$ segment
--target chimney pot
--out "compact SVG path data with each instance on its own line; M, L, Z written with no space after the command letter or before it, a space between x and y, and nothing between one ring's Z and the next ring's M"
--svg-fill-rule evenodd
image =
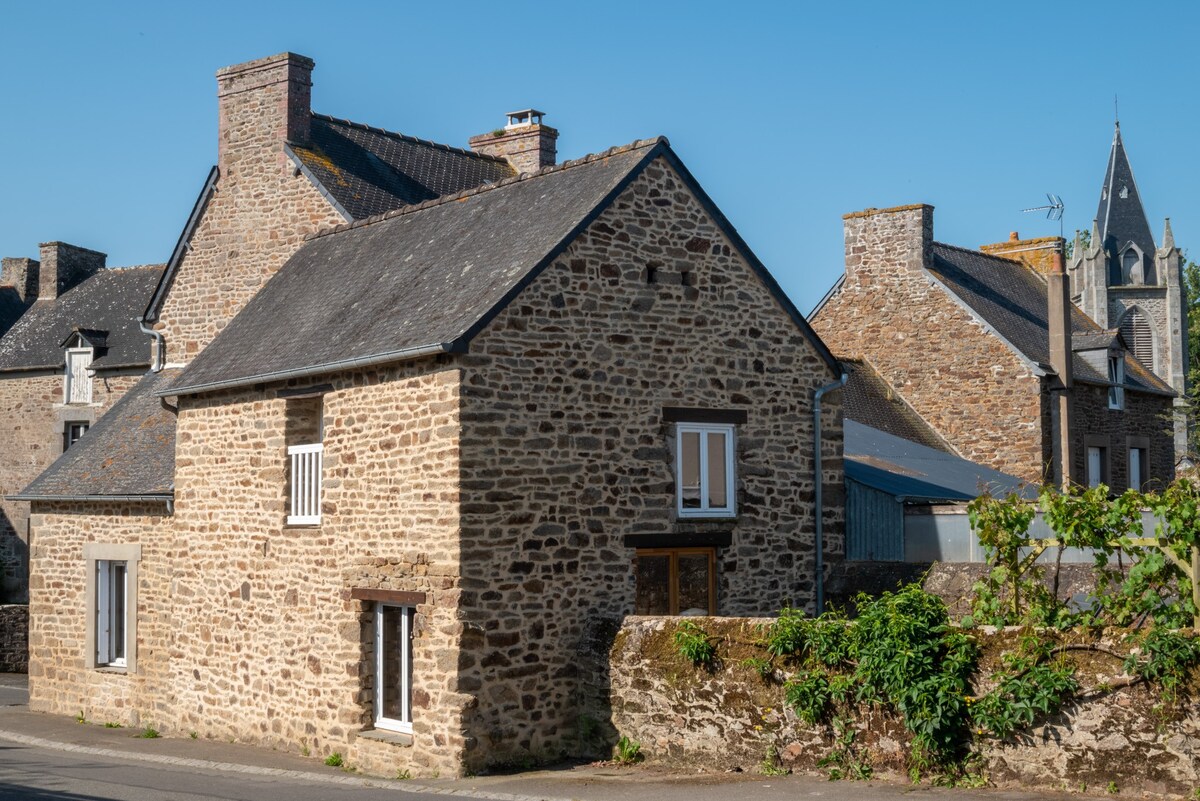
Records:
M1011 231L1009 239L1011 241L1019 241L1020 237L1018 231Z

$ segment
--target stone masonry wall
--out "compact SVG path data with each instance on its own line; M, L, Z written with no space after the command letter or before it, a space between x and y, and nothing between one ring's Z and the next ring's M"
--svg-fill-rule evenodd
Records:
M168 363L187 363L216 335L295 251L307 234L346 221L295 166L283 151L288 135L304 135L309 113L307 71L299 68L308 60L286 54L220 71L220 176L217 187L191 240L191 250L182 259L155 328L165 333Z
M65 422L94 422L140 379L139 375L120 375L92 378L92 403L87 405L67 405L63 403L64 374L60 371L0 375L0 446L4 454L0 461L0 602L24 602L27 597L28 558L27 543L29 503L7 500L5 496L20 492L62 453Z
M461 624L458 620L458 370L433 360L374 372L321 377L334 388L323 397L324 445L323 521L319 526L287 526L289 402L254 390L181 400L177 445L173 626L171 640L172 729L291 750L306 748L318 756L337 751L364 770L393 776L399 768L420 775L458 772L463 744L459 717L470 700L454 687ZM414 733L411 748L356 736L371 723L372 604L350 598L353 587L423 592L427 601L417 607L414 667Z
M1044 419L1039 379L1003 344L948 295L923 268L932 242L932 207L925 206L859 212L845 217L846 271L845 281L810 321L838 357L866 359L910 404L965 457L1030 481L1042 480Z
M0 605L0 672L26 673L28 664L28 627L29 621L28 606L23 604Z
M836 748L832 726L803 724L785 701L784 684L794 667L776 660L767 679L741 660L766 657L760 627L770 623L768 619L691 618L716 644L717 661L712 669L697 668L683 658L671 640L680 618L630 617L623 624L611 651L610 694L615 730L639 743L648 762L713 771L760 771L764 760L777 755L779 767L800 772L827 773L818 763ZM1188 694L1179 709L1164 710L1158 691L1141 685L1101 694L1093 700L1069 702L1058 714L1037 717L1032 727L1009 742L980 741L982 762L974 767L996 785L1057 791L1085 786L1097 791L1112 782L1123 796L1143 792L1181 799L1200 784L1200 701ZM861 707L851 723L857 757L868 762L875 772L905 780L911 738L901 719L885 709ZM1122 673L1119 661L1108 655L1071 652L1080 686L1091 689L1112 681ZM983 653L981 664L997 664L1001 653L1016 648L1021 631L974 632ZM1123 631L1113 631L1100 644L1124 654ZM977 696L991 688L981 684L973 691Z
M1143 479L1148 489L1160 488L1174 478L1175 456L1171 414L1174 405L1170 397L1125 391L1125 407L1122 411L1108 409L1108 388L1076 382L1073 404L1073 474L1082 482L1086 474L1087 444L1097 444L1107 448L1109 467L1108 485L1119 493L1128 487L1128 461L1129 437L1135 436L1148 438L1148 466L1143 468Z
M585 749L591 719L607 717L589 704L588 661L608 626L634 610L634 546L626 537L659 535L686 546L700 536L728 531L733 545L716 549L718 614L764 614L787 604L805 606L813 601L814 552L812 392L836 376L665 161L652 163L594 223L475 339L464 358L462 488L463 643L459 688L479 695L466 720L468 768L551 758ZM671 425L663 420L664 406L746 410L748 421L737 430L737 520L704 522L675 520ZM826 534L830 559L843 552L840 408L834 394L825 401Z
M171 728L177 719L173 704L173 688L167 680L173 597L173 543L164 504L124 503L90 504L37 502L34 512L36 535L31 557L29 662L30 710L72 716L81 713L89 720ZM118 545L140 544L142 549L136 592L137 618L136 672L88 668L84 640L88 625L85 593L87 565L82 549L90 542Z

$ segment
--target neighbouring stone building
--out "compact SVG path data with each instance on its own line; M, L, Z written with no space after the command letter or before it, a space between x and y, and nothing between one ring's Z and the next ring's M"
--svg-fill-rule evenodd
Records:
M41 244L40 259L4 258L1 293L20 298L20 313L0 338L0 603L25 603L28 592L28 502L6 498L22 489L88 430L89 426L127 391L147 369L150 359L149 341L138 329L137 320L162 272L162 265L105 270L105 254L60 242Z
M1063 476L1082 484L1104 483L1114 489L1159 484L1172 478L1175 460L1170 418L1175 394L1171 387L1129 354L1119 332L1103 328L1069 302L1064 270L1041 272L1022 261L934 242L932 206L914 205L887 209L872 209L845 215L846 271L811 316L813 326L840 358L867 359L888 385L962 457L1031 482L1061 481ZM1061 264L1062 240L1053 242Z
M87 438L23 491L33 502L30 707L287 748L341 753L368 771L456 772L580 752L596 697L589 670L620 618L634 612L754 615L815 602L818 531L830 558L842 552L841 424L836 393L824 396L824 429L816 436L814 400L841 376L837 362L663 139L647 140L555 166L554 132L533 109L511 115L509 127L471 141L481 155L308 113L310 60L289 54L220 72L222 153L146 314L161 337L155 370L96 425ZM826 508L816 509L816 448Z

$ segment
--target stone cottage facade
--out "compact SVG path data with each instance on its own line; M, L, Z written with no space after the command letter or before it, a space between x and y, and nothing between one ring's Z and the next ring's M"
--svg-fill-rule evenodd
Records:
M162 266L105 269L105 254L61 242L42 243L38 259L4 258L0 293L19 297L19 313L0 338L0 603L25 603L28 595L28 502L10 499L84 435L94 422L135 384L150 364L149 342L135 323L162 271Z
M310 140L279 135L241 175L271 174L281 186L301 177L344 223L312 234L291 256L247 250L246 286L239 286L241 251L221 243L215 229L234 157L185 229L186 255L171 262L149 313L166 342L160 366L91 431L91 439L24 490L35 499L31 643L31 707L114 720L325 754L337 750L368 771L456 772L586 751L598 713L588 659L621 616L635 612L749 615L813 603L818 518L830 558L842 550L840 413L835 394L825 397L823 436L814 436L814 395L839 379L836 361L662 138L553 166L552 130L530 116L482 143L514 158L508 162L310 115ZM412 193L412 180L356 185L366 171L349 168L351 135L375 142L381 163L403 148L457 164L462 185ZM288 78L260 106L277 109L306 86ZM825 510L815 510L814 455L821 448ZM224 267L189 267L188 260L207 251ZM87 501L69 499L65 490L84 482L91 488ZM359 221L372 202L394 209ZM274 216L250 229L272 238ZM142 441L113 455L131 431ZM285 75L303 61L287 55ZM227 226L242 219L231 204Z
M1081 484L1103 483L1119 491L1130 485L1146 486L1171 480L1175 461L1170 419L1175 394L1170 385L1131 357L1119 332L1104 329L1068 301L1065 270L1042 272L1022 261L937 243L933 239L933 208L925 204L857 212L845 216L846 272L810 317L813 325L840 358L866 359L907 404L962 457L1031 482L1059 482L1065 478ZM1061 239L1054 243L1061 263Z

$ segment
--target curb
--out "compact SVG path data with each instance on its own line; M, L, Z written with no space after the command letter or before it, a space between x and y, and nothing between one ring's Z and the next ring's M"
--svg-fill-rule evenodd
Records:
M546 796L532 796L422 785L406 780L402 782L381 778L376 779L354 776L336 776L324 773L227 763L191 758L139 753L99 747L76 745L0 730L0 739L40 748L120 759L127 759L211 771L247 774L268 777L279 777L320 783L391 789L401 793L441 795L454 798L487 799L491 801L569 801Z

